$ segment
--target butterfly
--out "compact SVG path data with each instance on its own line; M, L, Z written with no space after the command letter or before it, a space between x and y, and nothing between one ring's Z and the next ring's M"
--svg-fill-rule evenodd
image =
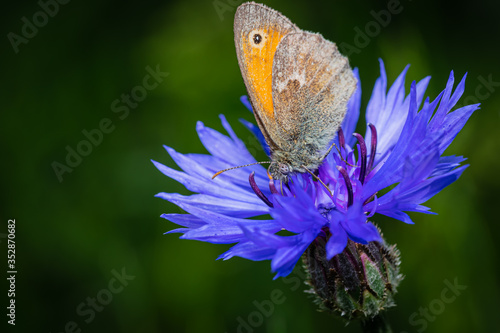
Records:
M234 27L234 38L238 62L254 113L258 125L271 151L271 161L258 163L270 163L268 170L270 178L287 182L291 174L316 171L331 149L331 144L346 114L347 104L357 85L357 81L349 65L348 59L340 54L336 45L317 34L301 30L282 14L262 4L250 2L239 6L235 14Z

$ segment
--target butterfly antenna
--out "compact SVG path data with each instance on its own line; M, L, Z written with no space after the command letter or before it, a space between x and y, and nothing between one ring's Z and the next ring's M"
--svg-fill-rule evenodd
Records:
M219 171L212 176L212 180L213 179L219 175L227 171L239 168L255 165L260 164L267 164L272 162L270 161L263 161L261 162L257 162L249 164L233 167L229 168Z

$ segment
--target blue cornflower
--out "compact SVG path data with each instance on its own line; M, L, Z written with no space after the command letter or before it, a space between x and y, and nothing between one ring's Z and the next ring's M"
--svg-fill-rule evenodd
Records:
M441 156L480 104L470 105L451 111L464 91L465 75L453 92L454 76L452 71L445 89L431 102L423 99L430 77L412 83L409 95L405 95L404 83L408 65L387 92L387 80L384 65L380 60L381 76L377 79L366 112L367 130L364 137L354 132L360 113L361 89L359 84L348 105L347 113L336 140L343 158L335 150L329 154L317 171L318 178L329 187L329 191L309 174L295 174L287 185L275 181L269 181L265 167L258 165L229 171L212 180L213 174L222 169L257 162L221 114L221 121L229 136L224 135L198 122L197 129L200 139L210 154L181 154L169 147L164 147L183 172L152 161L161 172L185 185L187 189L198 194L187 196L174 193L160 193L156 196L176 204L189 214L163 214L162 217L183 227L166 233L182 233L181 238L217 243L238 243L218 258L227 259L237 256L253 260L272 260L271 266L277 277L288 275L306 249L318 238L325 240L326 256L328 260L343 251L349 240L363 244L373 241L382 241L379 231L368 219L376 213L384 215L412 224L412 219L405 213L410 211L433 214L423 203L457 179L468 165L460 165L466 159L461 156ZM261 142L265 151L269 154L269 150L257 126L243 121ZM273 219L259 220L249 218L268 214ZM277 234L282 230L288 230L292 235ZM358 70L354 72L359 82Z

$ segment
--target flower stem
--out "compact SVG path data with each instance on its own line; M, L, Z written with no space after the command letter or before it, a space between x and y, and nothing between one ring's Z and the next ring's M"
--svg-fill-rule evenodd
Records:
M382 314L379 314L370 319L365 320L361 322L363 333L392 333L392 330L388 322L384 317Z

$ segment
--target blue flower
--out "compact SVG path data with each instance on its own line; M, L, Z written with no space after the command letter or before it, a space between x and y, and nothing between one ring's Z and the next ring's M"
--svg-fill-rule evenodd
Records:
M165 175L178 181L195 194L187 196L174 193L160 193L156 196L169 201L184 209L188 214L163 214L162 217L182 227L166 233L182 233L180 238L216 243L237 243L218 258L227 259L237 256L253 260L271 260L271 266L277 277L288 275L309 245L320 237L326 244L327 260L343 251L349 239L364 244L373 241L382 241L379 231L368 219L376 213L388 216L406 223L413 223L407 212L433 213L423 203L457 179L468 165L460 165L466 159L461 156L443 156L444 152L475 110L479 109L479 104L465 106L452 111L464 91L465 75L453 92L454 76L452 71L445 89L432 102L423 98L430 76L411 84L409 96L405 94L406 67L387 92L387 80L384 65L380 60L381 75L376 82L366 112L367 130L364 137L360 134L346 135L354 132L360 113L361 93L360 84L349 103L346 117L336 139L342 158L335 150L329 154L316 173L329 190L309 174L295 174L287 185L269 180L264 166L258 165L231 170L212 180L212 176L219 170L257 162L234 132L224 117L219 117L229 137L198 123L197 132L203 144L210 154L181 154L169 147L165 147L172 158L183 171L178 171L154 161L155 166ZM266 152L270 152L257 126L242 120L245 126L257 136ZM271 216L271 220L251 219L261 215ZM360 83L357 68L354 73ZM287 235L281 234L282 229L288 231ZM251 109L247 100L242 101Z

